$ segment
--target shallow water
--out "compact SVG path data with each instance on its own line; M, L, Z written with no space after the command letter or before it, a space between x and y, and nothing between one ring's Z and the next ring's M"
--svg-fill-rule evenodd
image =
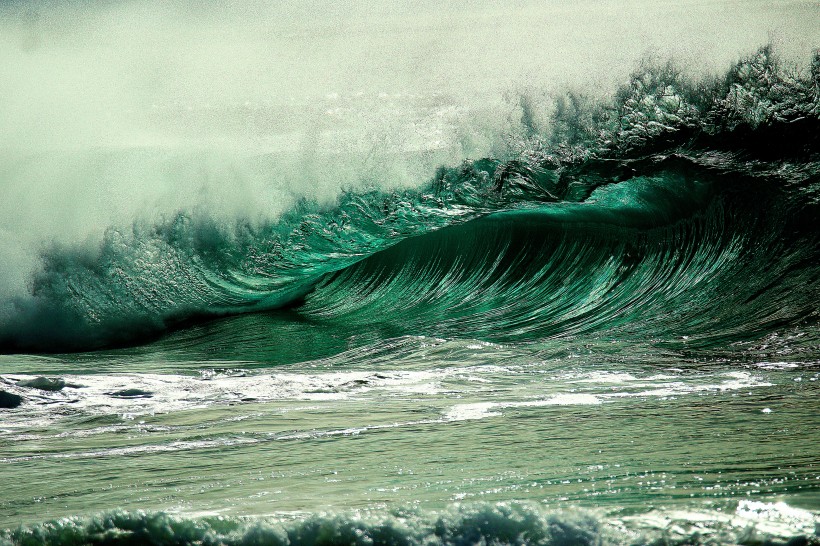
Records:
M270 369L243 362L166 361L153 373L124 371L123 361L134 363L134 353L98 355L103 371L68 374L71 358L25 359L28 374L5 374L5 381L59 374L68 384L62 391L36 393L24 411L14 410L3 419L0 459L5 477L1 527L31 524L68 514L93 515L111 509L160 511L185 517L271 516L278 520L318 513L348 514L360 510L379 518L400 507L428 515L475 503L530 502L546 513L569 507L588 510L613 533L631 531L648 536L673 528L676 519L717 534L724 527L739 532L754 523L773 536L812 534L820 501L816 436L820 421L814 402L820 389L820 366L815 362L786 361L696 362L644 348L638 357L627 357L621 349L572 343L538 349L478 342L406 337L318 360ZM251 317L241 318L242 328L250 328Z

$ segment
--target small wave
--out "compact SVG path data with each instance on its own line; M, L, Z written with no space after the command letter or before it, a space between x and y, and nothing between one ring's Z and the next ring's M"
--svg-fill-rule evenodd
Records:
M0 544L7 546L27 544L71 544L282 545L350 544L361 545L399 544L408 546L427 544L455 545L478 544L521 545L560 545L593 546L616 545L733 544L752 545L819 544L820 538L815 533L813 513L780 504L740 502L735 512L707 511L698 513L654 510L643 514L620 517L574 510L552 511L532 503L469 504L457 505L438 511L424 511L416 508L398 509L384 514L376 511L326 514L292 518L233 518L224 516L189 519L162 513L112 511L89 517L72 517L0 532Z

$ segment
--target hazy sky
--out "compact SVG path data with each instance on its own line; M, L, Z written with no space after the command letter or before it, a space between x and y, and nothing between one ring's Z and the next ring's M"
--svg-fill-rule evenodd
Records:
M288 2L146 1L34 1L3 3L0 9L0 115L0 146L58 144L63 141L127 141L139 132L167 132L167 122L146 114L151 108L179 105L191 107L314 101L333 94L366 93L446 93L460 97L532 87L545 88L561 84L588 85L610 90L645 56L671 57L692 70L722 71L738 57L771 40L785 57L805 59L813 47L820 46L820 1L609 1L605 0L555 1L292 1Z

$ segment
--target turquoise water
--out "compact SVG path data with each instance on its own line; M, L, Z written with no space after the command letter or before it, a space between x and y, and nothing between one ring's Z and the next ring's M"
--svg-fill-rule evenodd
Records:
M818 313L820 294L820 177L818 57L800 74L782 70L765 47L713 81L693 83L668 67L639 71L609 101L582 104L565 98L553 110L551 132L529 140L516 157L487 157L441 167L413 189L350 189L331 203L302 199L277 219L225 218L201 209L109 228L96 245L55 243L43 248L27 294L7 300L0 328L0 389L22 400L0 420L0 542L12 544L300 544L304 543L801 544L817 542L820 505ZM25 383L40 377L60 380L44 389Z

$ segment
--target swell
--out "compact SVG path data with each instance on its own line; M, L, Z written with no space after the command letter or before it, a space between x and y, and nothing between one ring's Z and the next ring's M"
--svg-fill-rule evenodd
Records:
M519 340L586 334L667 341L682 339L706 344L725 343L817 319L820 175L820 53L802 73L781 68L769 48L763 48L716 80L692 82L668 66L642 67L609 103L571 94L556 101L550 133L523 139L515 158L484 158L440 170L418 190L345 192L332 207L304 201L278 220L218 220L207 211L183 212L158 222L139 221L107 230L100 244L46 247L30 282L30 294L0 304L0 349L7 352L83 350L136 343L204 317L289 308L309 320L326 323L385 324L393 334L419 333Z

